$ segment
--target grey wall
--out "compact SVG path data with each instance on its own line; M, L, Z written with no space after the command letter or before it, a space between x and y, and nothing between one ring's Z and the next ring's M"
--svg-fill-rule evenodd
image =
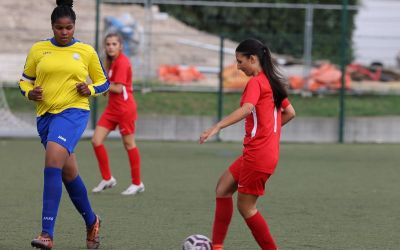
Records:
M197 116L163 116L141 115L136 124L136 138L140 140L166 140L189 141L197 141L202 131L213 125L215 121L213 117ZM345 142L350 143L400 143L400 117L354 117L346 119L345 126ZM282 128L281 141L286 142L334 143L338 141L338 118L326 118L303 117L297 118ZM221 141L242 141L244 133L244 122L242 121L223 130L220 135ZM37 133L33 126L31 129L18 130L12 127L4 128L0 128L0 137L6 138L21 137L37 137ZM84 137L89 139L93 133L91 129L86 129ZM113 137L119 137L119 132L113 131L110 136Z
M141 116L137 123L137 139L186 140L197 140L203 130L211 126L215 121L209 117L201 117L193 116L189 117L169 116ZM400 143L400 117L355 117L347 118L345 124L345 142L357 142L364 143L368 142L381 143L385 142L390 143ZM311 118L304 117L297 118L282 128L281 140L285 142L301 142L324 143L333 143L338 141L338 118ZM244 132L244 122L240 122L223 130L220 135L223 141L242 141Z

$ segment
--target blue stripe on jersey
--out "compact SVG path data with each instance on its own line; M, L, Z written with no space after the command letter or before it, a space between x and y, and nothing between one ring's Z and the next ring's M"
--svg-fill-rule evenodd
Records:
M108 80L106 82L101 85L97 86L93 86L96 94L99 93L101 93L106 91L110 88L109 87L110 84Z
M71 42L65 45L59 45L55 39L54 37L48 40L54 45L58 47L68 47L76 43L77 42L79 42L79 40L77 40L74 38L72 38Z
M108 79L108 75L104 68L102 63L100 59L99 60L100 64L103 71L105 77Z
M31 77L26 75L26 74L23 73L22 76L32 81L35 81L37 79L35 77Z
M96 95L97 93L101 93L109 89L110 81L109 83L108 77L106 71L105 71L103 66L101 60L99 60L101 67L103 71L105 78L106 76L107 81L103 84L98 86L94 86L95 91Z
M25 96L26 92L22 90L20 86L19 87L20 91L23 96Z

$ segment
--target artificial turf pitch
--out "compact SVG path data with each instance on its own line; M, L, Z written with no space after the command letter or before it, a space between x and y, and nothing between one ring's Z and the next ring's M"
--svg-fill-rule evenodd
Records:
M281 149L281 158L277 171L267 184L267 194L259 200L258 207L268 222L272 233L280 250L295 249L400 249L400 145L282 144ZM101 240L101 249L170 250L180 250L184 238L192 234L203 234L210 237L214 208L214 188L219 176L241 151L240 143L208 143L200 146L194 142L138 142L142 158L142 179L147 190L136 197L125 197L119 194L131 183L127 156L119 140L107 141L113 176L118 180L117 186L100 194L91 194L91 189L101 180L89 140L82 140L76 150L81 175L85 182L93 208L102 217ZM0 140L0 249L29 249L31 239L40 233L44 152L38 140ZM85 227L81 216L77 213L64 189L56 225L54 249L85 249ZM236 208L225 245L227 250L254 250L258 248Z

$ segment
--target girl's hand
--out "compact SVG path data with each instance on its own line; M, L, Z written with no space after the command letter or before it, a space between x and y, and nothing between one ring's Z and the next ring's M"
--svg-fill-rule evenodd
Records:
M39 86L37 86L32 89L34 90L29 91L28 95L28 99L34 101L42 101L43 99L43 89Z
M202 144L208 140L208 138L209 138L218 133L221 129L218 125L214 125L214 126L204 131L201 135L199 141L200 144Z
M77 83L76 88L78 93L82 96L90 96L91 94L90 89L89 89L87 84L83 82L81 83Z

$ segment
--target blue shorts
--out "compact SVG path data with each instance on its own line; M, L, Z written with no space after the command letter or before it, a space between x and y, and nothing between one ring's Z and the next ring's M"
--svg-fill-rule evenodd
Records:
M65 110L60 113L56 114L47 113L37 118L37 130L41 139L41 143L46 147L48 141L54 142L66 148L70 154L74 152L74 150L84 131L87 126L89 118L89 111L81 109L74 108L70 108Z

